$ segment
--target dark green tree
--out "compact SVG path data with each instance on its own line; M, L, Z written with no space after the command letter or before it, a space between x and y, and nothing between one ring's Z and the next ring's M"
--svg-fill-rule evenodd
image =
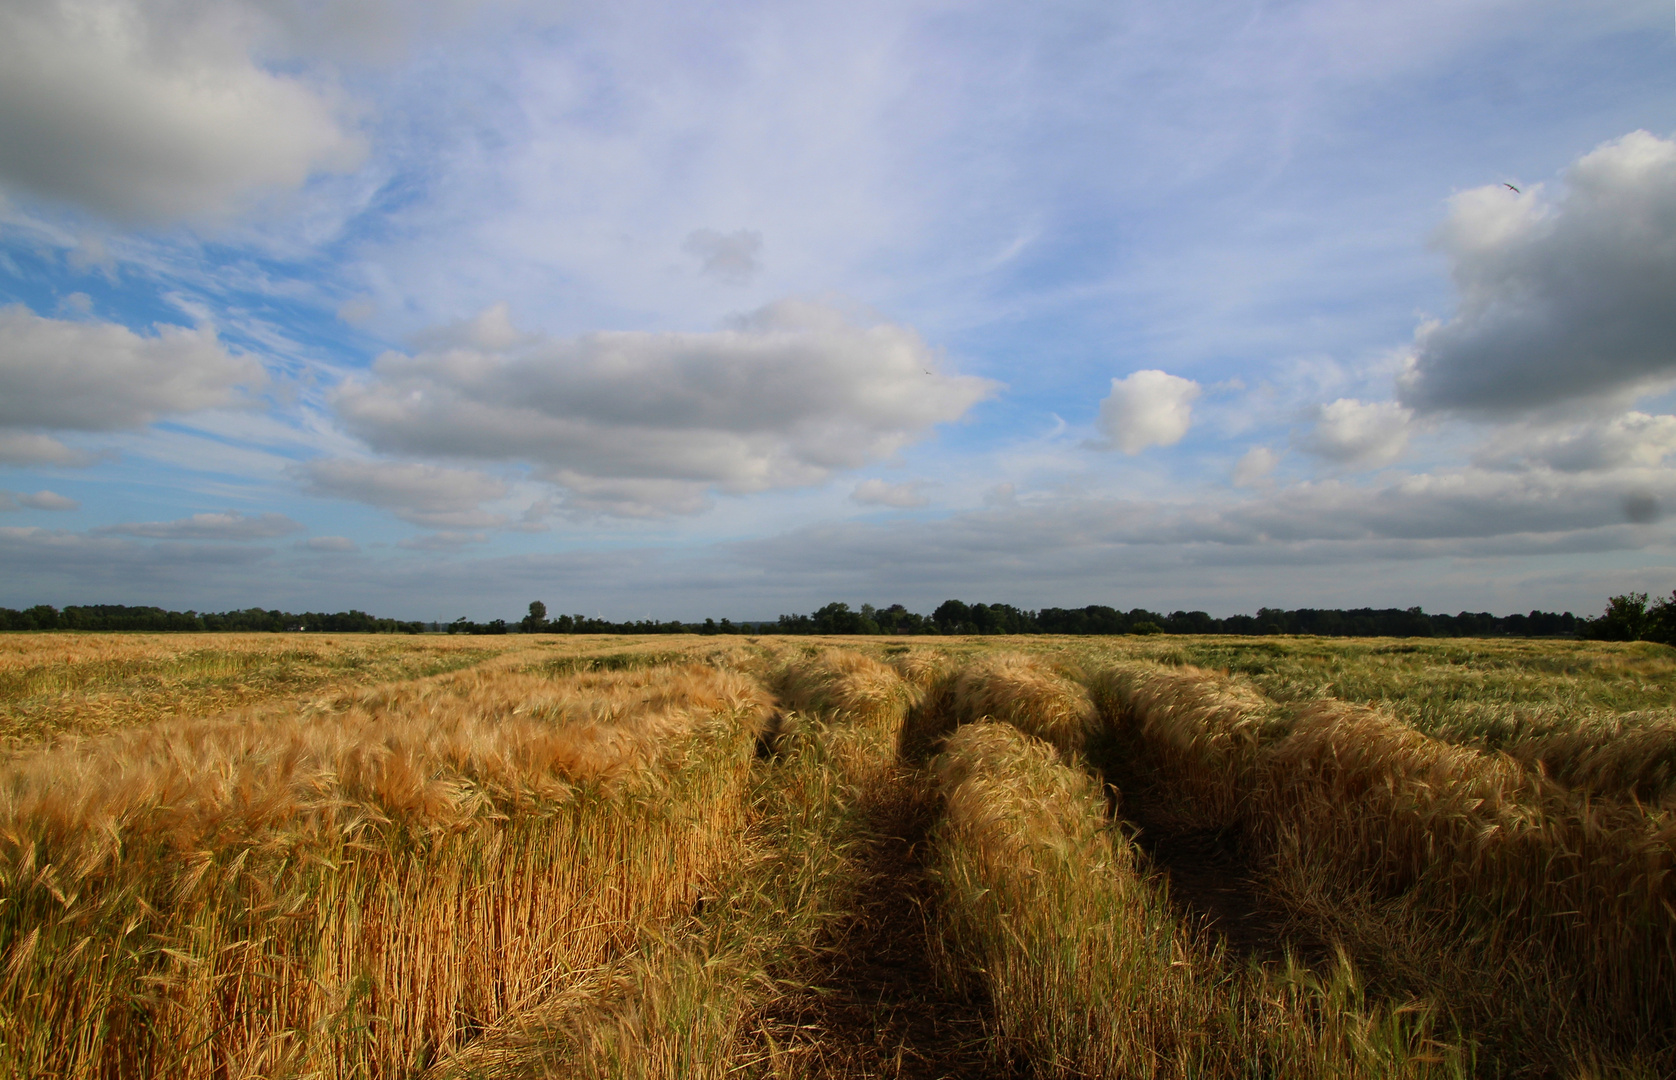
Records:
M1610 597L1606 611L1590 625L1590 636L1603 640L1622 641L1640 640L1644 635L1647 625L1648 594L1644 592L1631 592L1626 594Z

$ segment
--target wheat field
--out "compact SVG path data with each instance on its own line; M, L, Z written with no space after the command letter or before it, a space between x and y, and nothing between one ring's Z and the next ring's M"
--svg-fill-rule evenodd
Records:
M1642 644L1226 638L883 638L13 634L0 636L0 1075L22 1077L1661 1077L1676 1072L1676 650Z

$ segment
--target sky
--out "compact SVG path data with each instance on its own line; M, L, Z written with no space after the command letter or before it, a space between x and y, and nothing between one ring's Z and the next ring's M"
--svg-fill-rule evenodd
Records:
M533 599L558 612L629 619L771 618L838 600L928 611L944 600L1238 613L1269 607L1422 606L1429 611L1601 610L1609 594L1676 587L1676 25L1665 0L1106 0L529 4L508 0L0 0L0 606L124 603L183 609L365 610L405 619L518 618Z

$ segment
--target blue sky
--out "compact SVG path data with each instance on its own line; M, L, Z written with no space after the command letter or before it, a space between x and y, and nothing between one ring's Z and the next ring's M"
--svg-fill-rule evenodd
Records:
M943 599L1243 612L1265 605L1598 610L1611 592L1676 588L1676 25L1668 4L1320 0L1172 3L625 3L592 10L507 2L0 0L0 605L120 602L187 608L365 609L406 618L516 617L527 603L618 618L770 617L837 599L929 609Z

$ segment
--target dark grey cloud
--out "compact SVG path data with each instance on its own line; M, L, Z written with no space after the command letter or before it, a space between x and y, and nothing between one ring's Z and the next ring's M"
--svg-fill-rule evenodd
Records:
M1449 259L1460 308L1450 320L1424 325L1416 334L1414 361L1399 383L1402 402L1416 409L1508 414L1584 399L1633 392L1676 376L1676 144L1640 130L1603 145L1578 161L1565 173L1561 195L1550 202L1539 184L1518 194L1498 185L1457 194L1436 243Z
M1433 560L1500 559L1517 556L1663 550L1668 538L1647 526L1646 502L1676 506L1676 471L1636 469L1606 475L1469 469L1365 486L1336 481L1298 485L1261 496L1187 505L1133 500L1034 498L932 521L846 522L807 527L773 538L741 542L729 548L740 565L793 588L857 589L906 595L982 595L1041 605L1133 589L1178 604L1195 593L1221 609L1280 580L1270 570L1291 567L1301 572L1287 587L1298 591L1271 595L1262 602L1301 603L1300 596L1338 596L1334 603L1365 604L1405 571L1378 569ZM1310 583L1304 570L1326 565L1367 567L1367 572ZM1241 582L1230 575L1241 568L1263 571ZM1209 589L1214 579L1229 591L1221 600ZM1422 595L1431 588L1415 578L1407 584ZM1205 569L1229 572L1226 578L1205 577Z
M272 539L302 531L304 526L282 514L270 513L247 515L236 510L217 513L201 513L173 521L124 523L92 529L93 535L123 535L150 539L248 541Z
M413 357L389 352L378 360L370 377L347 381L334 397L343 424L377 450L394 454L528 463L572 493L570 504L627 515L698 510L711 489L742 493L820 483L835 471L882 459L961 415L996 389L990 380L941 373L939 356L911 329L890 324L861 325L827 305L782 300L722 331L703 333L599 333L569 340L520 335L493 309L475 323L458 327Z

